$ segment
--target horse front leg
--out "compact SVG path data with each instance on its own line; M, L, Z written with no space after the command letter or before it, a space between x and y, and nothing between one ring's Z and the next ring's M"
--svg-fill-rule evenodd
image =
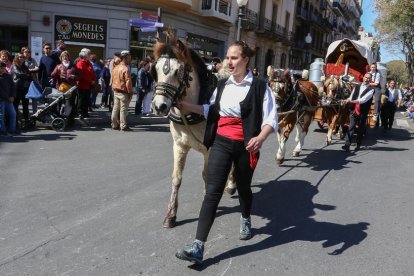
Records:
M173 150L174 154L174 165L172 177L172 188L170 200L168 207L167 214L163 222L163 228L172 228L176 226L176 215L178 207L178 192L181 185L182 177L187 155L189 151L190 147L178 145L174 142Z
M328 132L326 138L325 144L328 145L330 145L332 143L332 139L333 133L335 129L336 125L336 119L337 115L334 115L332 119L329 120L328 127Z
M286 150L286 143L290 134L292 129L290 125L289 124L284 128L279 128L278 133L278 140L279 144L276 156L276 163L280 166L284 161Z
M312 120L312 116L305 114L303 118L303 122L301 123L297 123L295 126L297 131L295 139L296 145L295 149L293 150L293 154L294 158L299 156L301 151L304 144L304 141L308 131L309 127L310 124Z

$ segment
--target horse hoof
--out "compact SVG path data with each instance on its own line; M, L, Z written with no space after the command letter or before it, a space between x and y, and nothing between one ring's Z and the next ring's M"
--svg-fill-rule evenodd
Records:
M331 141L326 140L325 143L327 146L331 144Z
M225 190L229 195L231 195L235 194L236 190L236 188L230 188L226 187Z
M297 151L293 152L293 157L298 157L300 152L295 152Z
M276 159L276 162L278 166L281 166L283 164L284 160L285 159Z
M165 228L174 228L176 225L176 216L172 216L174 217L166 217L163 222L163 225L161 225Z

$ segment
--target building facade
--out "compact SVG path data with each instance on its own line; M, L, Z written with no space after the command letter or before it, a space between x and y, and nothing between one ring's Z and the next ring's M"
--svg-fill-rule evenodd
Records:
M310 62L317 57L324 57L328 46L334 40L345 38L358 39L358 29L362 13L360 0L249 0L239 13L239 7L236 0L118 0L60 0L16 0L0 2L0 49L7 49L15 54L24 46L32 47L32 54L36 59L41 57L41 43L48 41L54 45L55 41L61 39L65 41L72 56L76 57L82 47L88 47L101 58L112 56L114 52L129 49L137 61L151 54L157 34L164 40L162 33L168 29L173 30L180 39L184 40L202 56L208 59L214 57L225 58L225 52L228 45L235 40L240 29L241 40L245 40L250 46L256 49L256 57L252 59L250 65L258 68L259 72L263 76L269 64L282 68L301 69L308 68ZM155 29L131 23L152 20L160 23ZM239 27L238 22L239 15L243 19Z

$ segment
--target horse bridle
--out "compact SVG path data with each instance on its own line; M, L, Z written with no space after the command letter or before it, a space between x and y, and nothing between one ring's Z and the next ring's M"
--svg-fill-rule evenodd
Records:
M181 64L178 70L177 74L177 78L179 83L178 87L165 82L156 82L155 86L155 95L161 95L171 99L173 104L178 99L186 95L186 88L189 88L190 86L189 82L192 81L192 77L189 75L192 70L192 66L186 63L185 64ZM170 63L170 59L177 59L171 57L167 55L161 55L160 59L161 58L166 58L162 68L164 74L166 75L170 72L171 68ZM157 62L155 62L152 69L152 75L155 76L157 75L155 68Z

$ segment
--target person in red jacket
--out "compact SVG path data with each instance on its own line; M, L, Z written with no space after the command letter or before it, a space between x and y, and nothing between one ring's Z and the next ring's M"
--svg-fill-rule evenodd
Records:
M89 60L91 54L89 49L83 48L79 54L79 59L76 64L79 71L78 92L78 98L79 96L78 105L78 111L80 118L88 118L88 108L91 90L96 81L96 76L93 70L92 64Z

